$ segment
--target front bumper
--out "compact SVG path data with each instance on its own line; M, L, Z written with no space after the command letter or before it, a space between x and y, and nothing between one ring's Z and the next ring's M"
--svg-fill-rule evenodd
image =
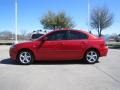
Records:
M10 59L15 60L16 60L17 53L15 49L11 47L9 51Z

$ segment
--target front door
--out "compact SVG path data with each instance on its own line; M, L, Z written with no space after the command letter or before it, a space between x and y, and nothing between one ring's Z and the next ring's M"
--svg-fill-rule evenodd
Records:
M63 56L64 52L63 54L63 48L64 50L65 46L64 44L67 38L65 37L67 37L66 32L64 29L63 31L59 31L51 33L47 35L46 34L47 39L42 45L39 49L38 52L40 56L39 55L40 60L61 60L62 59L64 55Z

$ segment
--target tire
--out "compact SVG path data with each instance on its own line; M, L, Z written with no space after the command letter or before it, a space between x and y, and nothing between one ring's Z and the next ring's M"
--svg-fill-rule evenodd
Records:
M23 50L22 52L21 50L17 56L17 62L20 64L24 65L28 65L32 63L33 63L34 59L32 52L31 52L27 50Z
M95 50L88 50L86 53L84 58L85 62L85 63L89 64L93 64L97 62L98 62L99 56L98 52Z

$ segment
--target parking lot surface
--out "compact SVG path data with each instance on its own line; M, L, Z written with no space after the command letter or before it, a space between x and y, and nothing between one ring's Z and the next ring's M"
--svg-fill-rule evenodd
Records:
M55 62L38 62L34 64L25 66L23 65L19 65L15 64L12 60L9 59L9 47L11 46L0 46L0 90L120 90L120 49L109 49L108 55L107 57L103 57L99 59L99 63L98 63L91 65L80 63L79 61L75 61Z

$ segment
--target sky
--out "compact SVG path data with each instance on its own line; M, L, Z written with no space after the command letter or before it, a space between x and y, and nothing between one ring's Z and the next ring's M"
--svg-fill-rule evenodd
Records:
M87 31L88 27L87 23L88 13L87 4L87 0L18 0L18 32L21 33L22 31L31 32L35 30L38 30L42 29L43 31L43 27L40 23L40 21L41 17L47 13L47 11L52 11L58 13L56 12L62 11L66 12L66 14L72 18L72 20L75 24L75 29L83 29ZM120 0L90 0L90 12L93 8L105 6L109 8L110 12L113 13L114 17L114 22L112 26L102 31L104 32L101 32L105 34L120 33ZM0 0L0 32L3 31L10 31L14 33L15 31L15 0ZM91 28L92 32L93 33L97 33L96 31Z

